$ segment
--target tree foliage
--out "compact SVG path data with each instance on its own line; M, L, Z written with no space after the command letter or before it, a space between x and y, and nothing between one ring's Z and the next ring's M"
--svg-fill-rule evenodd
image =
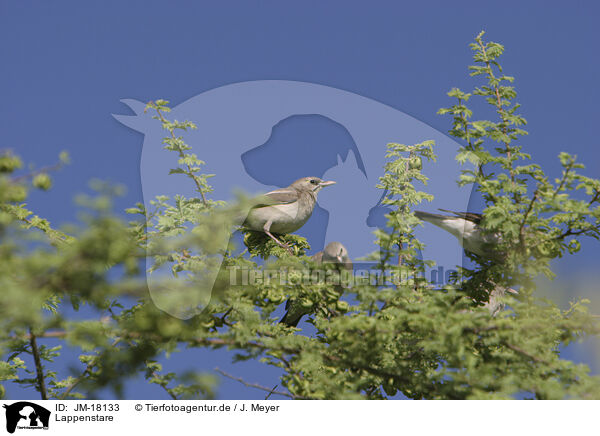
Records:
M158 196L151 201L152 211L139 204L125 211L137 218L127 222L112 212L111 200L119 189L95 181L96 197L80 197L81 224L59 231L25 207L29 188L48 189L52 186L48 168L20 176L21 159L7 151L0 156L0 327L0 380L36 389L43 398L80 398L92 396L99 388L110 387L119 395L126 379L140 373L174 398L214 397L216 377L205 369L183 374L165 372L157 360L185 348L231 348L235 360L255 359L281 370L280 390L268 393L311 399L380 399L401 395L413 399L532 398L600 398L600 377L591 375L588 367L562 359L560 349L600 330L584 299L572 302L567 311L537 294L536 279L541 273L551 277L550 261L578 251L583 237L600 238L600 181L583 175L577 157L561 152L562 177L552 180L524 149L525 119L518 113L513 78L504 74L499 61L504 46L483 40L482 32L471 46L475 63L469 70L480 84L469 92L451 89L454 105L439 111L452 117L450 133L462 143L456 160L475 163L476 170L465 169L457 183L473 186L485 199L484 227L499 237L500 260L490 261L470 254L474 267L461 269L453 284L437 289L423 278L424 266L432 263L416 256L422 245L413 230L422 223L413 214L414 207L433 196L414 187L426 185L428 176L422 172L422 159L435 160L435 145L431 140L414 145L388 144L387 161L378 185L385 193L384 203L391 208L387 227L376 232L379 249L370 275L345 277L342 298L338 299L341 271L314 263L306 254L310 242L293 234L284 238L295 249L293 256L259 234L246 233L246 250L238 254L231 248L221 253L215 241L226 236L233 206L211 197L210 175L202 172L203 163L178 134L197 127L191 122L170 121L168 102L160 100L147 104L167 133L164 142L165 153L175 153L178 165L169 172L175 177L186 177L198 192L195 198ZM186 295L194 292L205 268L223 260L211 302L202 313L184 321L155 308L142 275L146 254L154 259L150 269L168 268L172 276L183 277L171 298L184 307ZM310 314L311 333L277 323L276 310L289 298L299 301ZM61 358L61 345L47 345L55 340L81 350L79 373L62 380L52 368ZM485 306L491 291L498 287L519 287L519 296L503 298L510 306L493 317ZM478 98L492 107L496 120L477 119L468 104ZM84 305L98 317L79 321L65 316L66 308L80 309ZM241 284L244 270L253 278ZM164 276L165 286L172 286L171 276Z

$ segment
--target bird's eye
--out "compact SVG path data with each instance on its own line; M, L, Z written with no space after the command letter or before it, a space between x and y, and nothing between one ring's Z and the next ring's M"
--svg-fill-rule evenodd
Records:
M316 179L312 179L311 178L310 183L314 185L318 184L318 181Z

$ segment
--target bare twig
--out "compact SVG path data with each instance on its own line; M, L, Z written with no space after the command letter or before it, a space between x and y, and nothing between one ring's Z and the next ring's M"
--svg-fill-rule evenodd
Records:
M226 377L239 382L248 387L259 389L265 391L269 393L269 395L274 394L283 396L294 399L310 399L307 397L299 396L291 394L287 392L281 391L276 391L275 389L277 386L272 389L255 383L251 383L247 382L241 378L232 375L224 371L217 367L215 367L215 371Z
M271 391L272 392L270 392L265 396L265 400L269 399L269 398L273 393L278 386L278 384L276 384Z
M72 391L79 383L85 379L86 375L90 374L90 372L96 364L96 360L94 357L94 360L90 361L87 365L85 369L80 376L75 379L67 388L60 397L61 400L67 399L68 396ZM116 346L120 342L120 338L116 338L112 343L112 347ZM57 333L67 333L65 332L54 332ZM112 314L112 312L109 307L109 312L110 310Z

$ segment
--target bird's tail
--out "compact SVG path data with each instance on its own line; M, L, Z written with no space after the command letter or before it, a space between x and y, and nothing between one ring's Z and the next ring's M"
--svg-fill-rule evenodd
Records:
M286 324L289 327L297 327L298 324L302 316L293 316L292 311L290 310L289 309L280 321L280 323Z
M422 220L431 222L435 223L448 218L447 216L439 214L432 213L421 211L415 211L414 214L416 217Z

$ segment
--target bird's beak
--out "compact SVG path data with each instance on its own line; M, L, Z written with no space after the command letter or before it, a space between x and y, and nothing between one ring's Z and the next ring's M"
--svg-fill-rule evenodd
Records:
M319 184L320 187L324 187L332 185L337 183L334 181L321 181Z
M520 293L516 290L511 288L509 288L505 291L511 294L517 295Z

